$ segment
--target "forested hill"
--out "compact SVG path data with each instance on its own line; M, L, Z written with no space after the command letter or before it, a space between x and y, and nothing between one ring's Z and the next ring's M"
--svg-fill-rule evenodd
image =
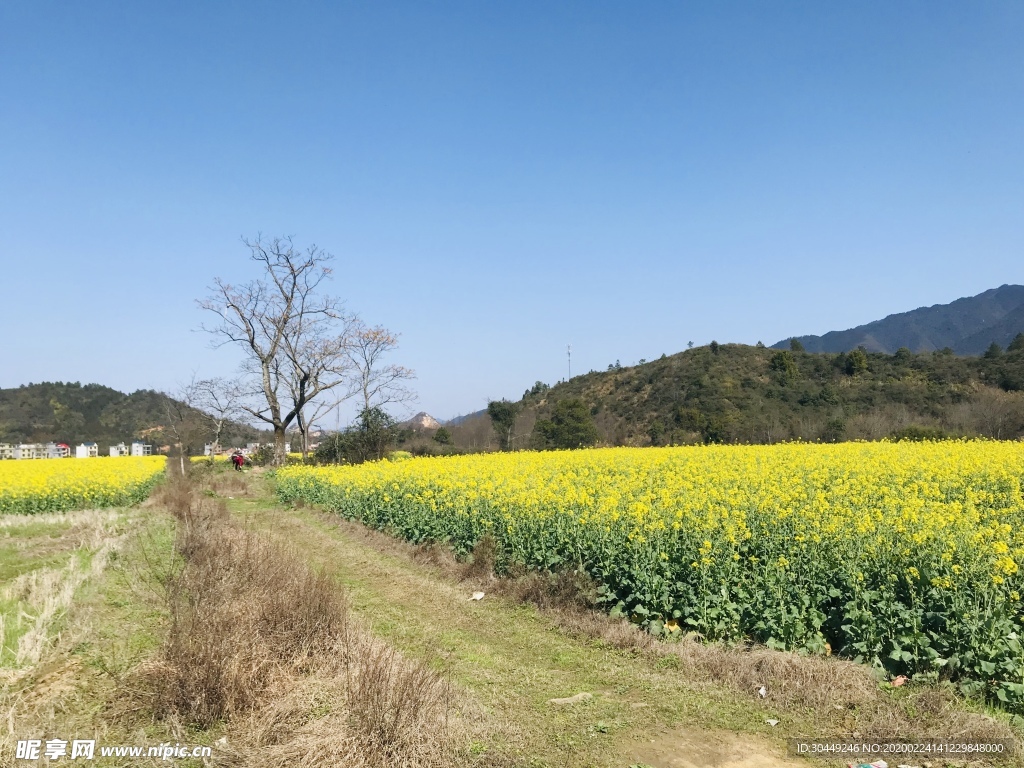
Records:
M159 445L165 445L173 441L164 431L168 422L166 396L156 391L142 389L128 395L100 384L45 382L0 390L0 443L62 441L73 445L85 441L97 442L103 451L109 445L140 439ZM222 440L240 439L251 430L233 426Z
M958 357L947 352L915 354L903 349L892 355L878 353L818 354L730 344L703 346L641 365L589 373L549 388L539 383L523 397L515 429L514 448L530 444L530 432L537 418L548 418L556 401L580 397L592 414L603 443L640 445L706 442L773 442L792 439L817 440L877 439L892 436L984 435L1006 439L1024 435L1024 334L1008 348L977 357ZM451 429L459 447L482 447L490 427L485 416Z
M972 297L962 298L948 304L925 307L898 314L844 331L833 331L820 336L802 336L796 337L808 352L847 352L862 346L870 352L894 353L903 346L914 352L926 352L950 348L958 355L981 355L994 343L1005 348L1016 335L1024 330L1024 285L1004 285ZM781 349L789 348L790 342L788 338L772 346Z

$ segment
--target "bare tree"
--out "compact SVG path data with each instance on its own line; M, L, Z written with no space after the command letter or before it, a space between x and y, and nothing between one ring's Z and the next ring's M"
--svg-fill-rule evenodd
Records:
M354 394L337 386L350 380L349 338L347 333L331 339L311 339L300 349L294 349L288 344L280 363L285 370L282 376L287 385L291 404L296 413L295 422L299 433L301 450L304 461L308 455L310 427L322 416L339 405Z
M242 239L250 251L250 258L262 271L263 277L240 286L234 286L217 278L209 296L199 302L200 307L216 315L219 323L201 328L215 336L214 346L235 344L244 354L243 370L247 380L246 392L251 396L241 404L244 411L272 428L274 436L274 464L281 465L286 461L285 447L287 430L307 405L319 395L347 381L346 333L340 331L350 322L339 300L320 293L321 284L330 277L332 256L314 245L303 251L296 250L290 237L267 240L260 236L253 241Z
M410 369L392 364L385 364L383 357L398 348L398 336L380 325L369 327L360 320L355 320L352 326L348 355L352 368L351 375L352 391L362 396L364 412L376 407L381 408L390 403L404 403L416 400L415 393L407 387L407 383L415 378L415 373Z
M227 422L239 418L243 413L243 386L241 382L217 377L195 382L195 394L197 405L207 414L212 426L212 445L211 458L220 448L221 435Z
M971 399L952 407L947 416L947 421L956 431L966 434L979 434L998 439L1011 439L1019 435L1024 428L1024 393L1016 392L1007 392L991 387L980 387Z
M209 419L197 409L199 387L194 376L191 380L171 393L165 393L164 406L168 432L172 436L179 455L181 474L185 474L187 457L196 452L209 434Z
M324 415L340 405L343 399L323 400L317 403L307 404L308 408L298 414L296 422L300 438L300 451L305 462L310 449L310 432L315 429L318 421Z

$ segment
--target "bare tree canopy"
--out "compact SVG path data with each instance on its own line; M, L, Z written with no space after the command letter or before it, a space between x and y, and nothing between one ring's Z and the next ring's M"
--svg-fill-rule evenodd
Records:
M415 394L406 384L415 378L415 374L411 369L384 362L384 358L398 347L398 336L380 325L371 327L356 319L351 328L348 357L352 367L351 378L353 392L362 396L364 411L382 407L390 403L405 403L415 400Z
M194 375L188 383L179 386L174 392L165 393L164 407L168 433L173 437L182 475L186 472L187 457L196 453L209 434L209 418L197 409L200 387Z
M214 346L234 345L244 353L242 410L274 429L274 464L284 464L286 432L292 423L302 419L303 410L314 400L350 380L349 327L353 322L338 299L322 293L321 286L331 276L333 256L313 245L303 251L296 249L290 237L267 240L260 235L253 241L243 239L252 259L261 269L263 277L237 287L217 278L208 297L198 304L218 318L217 323L201 328L215 337Z
M218 377L196 381L193 387L196 405L206 413L211 422L212 442L212 454L219 450L222 433L227 422L235 419L243 414L243 384L237 380L229 380Z

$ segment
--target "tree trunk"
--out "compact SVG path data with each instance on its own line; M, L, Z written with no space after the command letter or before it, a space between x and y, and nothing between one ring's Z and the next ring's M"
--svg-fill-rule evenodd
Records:
M214 465L216 455L220 450L220 435L223 429L223 421L215 421L215 430L213 440L210 447L210 451L208 459L210 466Z
M300 410L297 415L296 419L300 435L301 444L300 448L302 455L302 460L304 464L306 463L308 451L308 426L305 421L302 411Z
M286 464L287 458L287 454L285 449L286 433L284 426L275 425L274 430L274 456L272 462L273 466L282 467Z

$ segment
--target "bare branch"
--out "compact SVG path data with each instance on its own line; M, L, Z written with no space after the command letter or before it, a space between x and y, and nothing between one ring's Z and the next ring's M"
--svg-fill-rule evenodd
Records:
M364 411L391 403L406 403L416 400L416 394L405 385L415 378L415 373L410 369L396 365L384 363L383 358L398 347L398 336L380 325L371 328L361 321L355 320L352 325L348 354L352 367L350 382L351 391L362 395Z
M289 237L266 240L259 234L255 240L242 239L263 277L238 287L216 278L207 298L197 304L217 318L215 323L201 328L212 335L214 347L233 343L243 351L242 383L238 388L237 409L273 427L275 437L275 463L283 463L286 430L297 420L305 430L304 410L309 403L349 381L348 334L349 319L338 299L320 293L320 288L331 275L332 256L314 245L300 252Z
M173 436L179 454L180 470L185 475L186 457L193 454L209 433L209 426L206 418L197 408L199 386L194 373L189 382L180 386L173 393L165 393L164 406L168 432Z
M220 449L220 439L227 422L238 418L244 413L243 398L245 389L240 381L220 378L212 378L195 382L195 398L197 406L205 411L212 425L213 451Z

